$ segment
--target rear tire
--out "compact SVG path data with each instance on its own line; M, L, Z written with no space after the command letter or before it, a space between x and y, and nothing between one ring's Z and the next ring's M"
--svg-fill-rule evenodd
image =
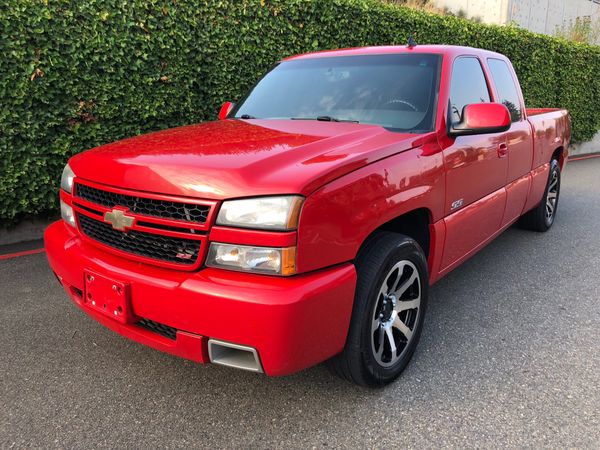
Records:
M555 159L550 162L550 171L544 195L539 205L522 216L518 223L519 227L529 230L541 232L546 232L551 228L555 220L560 193L561 174L559 162Z
M419 341L427 305L429 284L426 259L422 249L413 239L403 235L387 232L377 232L362 248L355 262L358 277L353 311L348 335L344 351L327 362L331 371L342 378L359 385L373 387L383 386L395 380L402 372L409 362Z

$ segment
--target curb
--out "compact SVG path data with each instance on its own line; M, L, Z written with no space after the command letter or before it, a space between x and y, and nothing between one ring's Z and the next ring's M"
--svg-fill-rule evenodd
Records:
M5 260L13 259L18 257L30 255L37 254L45 252L45 248L36 248L38 249L26 250L28 251L23 251L12 253L4 254L0 254L0 261Z
M13 227L7 229L5 228L0 228L0 247L14 244L42 239L44 231L51 223L58 219L58 217L50 219L45 218L43 219L29 219L22 222Z
M36 240L28 241L11 244L0 246L0 265L3 261L24 256L38 254L44 252L44 243L42 239L38 239Z
M583 160L600 157L600 152L596 152L594 153L590 153L586 154L576 155L573 156L568 158L568 162Z

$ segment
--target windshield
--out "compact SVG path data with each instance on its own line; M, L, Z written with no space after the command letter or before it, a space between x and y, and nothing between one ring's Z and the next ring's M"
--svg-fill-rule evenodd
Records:
M281 119L347 121L379 125L395 131L414 132L431 131L434 127L436 102L438 93L440 56L429 54L388 54L304 59L283 61L264 76L235 108L231 117L246 119Z

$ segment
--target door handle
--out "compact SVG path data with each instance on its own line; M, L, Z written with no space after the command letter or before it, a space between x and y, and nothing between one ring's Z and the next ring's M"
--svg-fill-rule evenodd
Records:
M498 157L502 158L507 156L508 154L508 148L507 144L503 143L498 145Z

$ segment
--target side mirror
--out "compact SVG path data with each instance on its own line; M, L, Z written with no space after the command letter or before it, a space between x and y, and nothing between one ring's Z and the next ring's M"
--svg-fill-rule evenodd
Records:
M220 111L218 116L219 120L225 120L235 105L231 102L225 102L221 107Z
M508 130L511 125L511 118L509 110L503 104L495 103L480 103L467 105L463 108L461 122L449 125L449 136L455 137L457 136L487 134L503 132Z

